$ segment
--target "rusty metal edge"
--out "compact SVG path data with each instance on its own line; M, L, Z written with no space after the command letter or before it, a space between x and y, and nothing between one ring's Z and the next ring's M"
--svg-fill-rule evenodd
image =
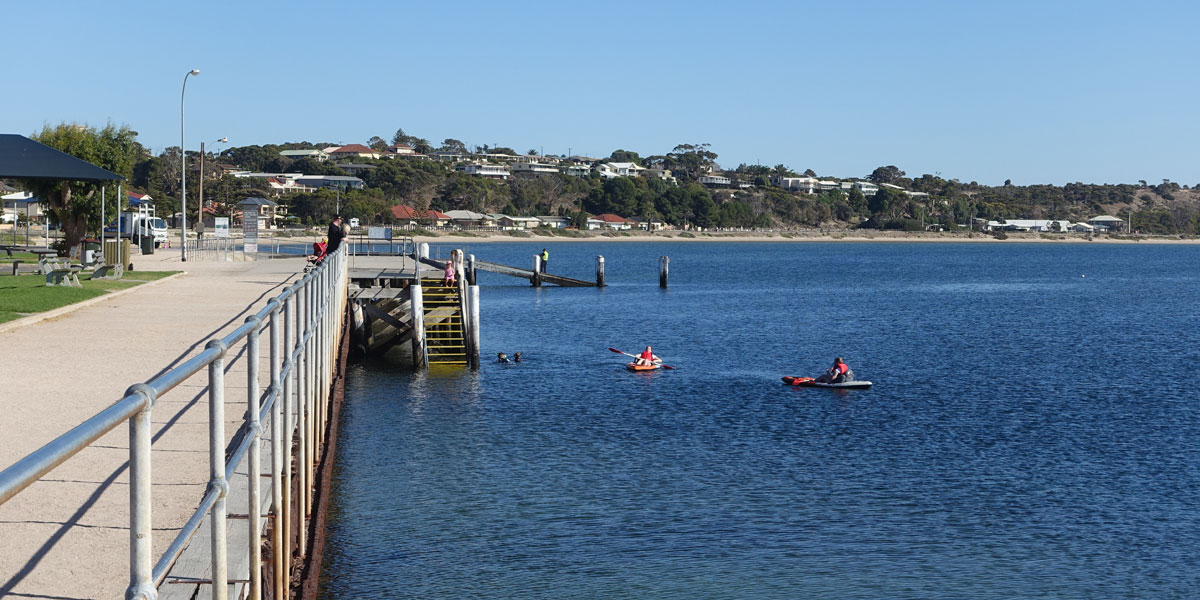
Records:
M343 319L342 333L339 338L336 368L331 385L330 413L327 422L326 442L322 449L315 491L314 511L309 526L309 546L304 565L296 583L299 593L297 597L307 600L316 600L320 591L320 578L326 539L326 521L329 508L341 407L344 399L346 366L348 358L350 325L349 303L347 303Z

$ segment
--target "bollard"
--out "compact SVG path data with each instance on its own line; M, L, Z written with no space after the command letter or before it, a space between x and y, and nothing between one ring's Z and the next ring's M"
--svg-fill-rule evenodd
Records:
M669 257L665 256L660 256L659 263L659 282L660 288L666 289L668 285Z
M596 283L597 287L605 287L605 258L601 255L596 256Z
M533 274L531 278L531 282L534 287L541 287L541 255L534 255L533 260Z

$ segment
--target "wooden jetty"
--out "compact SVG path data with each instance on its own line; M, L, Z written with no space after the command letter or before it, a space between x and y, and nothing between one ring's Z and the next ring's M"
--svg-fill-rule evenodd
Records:
M598 283L575 279L563 276L537 272L531 269L527 269L485 261L473 260L474 268L480 270L527 279L536 287L543 283L547 283L565 287L595 287Z
M424 259L420 248L415 256L355 257L349 270L349 296L353 316L352 343L356 351L363 354L388 356L393 359L411 363L417 368L439 365L478 367L478 287L467 283L461 258L455 260L456 282L449 286L445 286L443 269L444 262ZM452 257L461 257L461 251L455 250Z

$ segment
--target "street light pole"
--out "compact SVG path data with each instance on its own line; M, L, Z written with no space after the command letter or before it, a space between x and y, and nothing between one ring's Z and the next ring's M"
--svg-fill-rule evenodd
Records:
M196 75L200 73L198 69L194 69L185 74L181 95L181 217L182 221L181 232L181 261L185 263L187 259L186 244L187 223L186 214L186 157L185 134L185 106L186 84L189 76Z

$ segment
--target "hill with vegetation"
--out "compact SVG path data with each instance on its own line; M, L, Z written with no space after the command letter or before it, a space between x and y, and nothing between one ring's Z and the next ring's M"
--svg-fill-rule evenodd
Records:
M280 154L283 150L322 149L341 145L304 142L233 147L204 156L188 151L188 208L196 207L201 159L204 163L204 198L218 216L234 214L237 202L249 196L269 197L287 206L289 215L303 223L324 223L337 211L368 224L393 223L392 206L403 204L419 210L465 210L521 216L550 215L571 217L579 224L589 215L612 213L628 218L659 220L677 228L724 229L872 228L913 231L934 228L954 231L976 220L1035 219L1082 221L1105 213L1132 221L1132 229L1143 233L1192 236L1200 232L1200 193L1172 181L1121 184L1013 185L990 186L927 174L911 178L895 165L881 166L860 179L805 171L800 174L786 165L743 165L723 170L709 144L680 144L665 154L645 156L621 148L602 158L542 157L530 149L522 160L550 159L578 164L633 163L658 176L603 177L594 168L587 177L550 173L496 180L456 171L454 162L427 158L440 152L471 159L473 154L501 161L519 158L512 148L483 146L470 149L461 141L447 138L438 146L399 130L390 141L413 149L417 155L353 159L356 164L369 166L356 174L366 183L362 189L341 191L323 189L275 196L266 178L234 177L230 170L315 175L347 175L339 164L306 158L293 160ZM94 130L64 123L32 137L71 153L73 148L91 148L87 157L129 178L132 187L151 195L161 216L179 211L180 148L170 147L156 156L137 143L128 127ZM94 230L99 223L95 189L77 183L62 202L62 192L43 188L52 215L71 218L70 231ZM878 192L868 197L855 186L828 186L817 194L792 191L771 183L786 177L814 177L826 184L860 180L878 185ZM702 185L713 174L729 178L727 186ZM382 152L388 141L374 136L367 145Z

